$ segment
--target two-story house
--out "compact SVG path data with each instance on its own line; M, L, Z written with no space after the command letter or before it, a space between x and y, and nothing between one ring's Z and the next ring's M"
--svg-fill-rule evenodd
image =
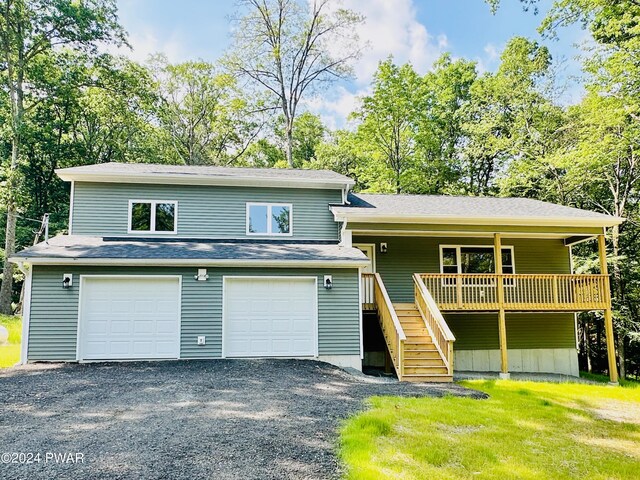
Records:
M71 184L69 231L16 254L12 259L26 274L22 361L90 361L144 359L201 359L267 357L311 358L360 369L364 360L372 364L390 361L400 379L450 381L456 370L553 372L578 375L575 312L600 309L605 313L609 346L612 342L610 294L604 254L604 229L623 219L527 199L352 194L353 179L328 171L226 168L114 163L61 169L56 173ZM571 244L597 238L601 244L602 274L578 276L572 272ZM615 358L611 350L612 377L615 381Z

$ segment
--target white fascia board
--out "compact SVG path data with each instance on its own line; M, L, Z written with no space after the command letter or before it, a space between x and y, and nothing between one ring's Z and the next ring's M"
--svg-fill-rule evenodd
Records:
M351 223L412 223L425 224L484 225L535 226L567 226L590 227L608 227L621 224L627 219L619 217L612 217L604 219L592 218L560 217L471 217L432 216L398 215L390 216L373 214L343 213L332 208L332 212L336 221L347 221Z
M356 183L352 180L347 181L341 180L324 180L300 178L271 178L249 177L224 177L196 175L168 174L102 174L72 173L56 170L59 177L64 181L110 183L137 183L160 184L191 185L234 186L269 187L279 187L286 188L343 189Z
M363 267L369 264L369 260L355 260L351 261L341 260L245 260L223 259L218 260L206 259L133 259L101 258L66 258L44 257L37 258L19 257L10 257L12 263L20 262L32 265L102 265L125 266L219 266L262 267L279 268L302 267L353 268Z

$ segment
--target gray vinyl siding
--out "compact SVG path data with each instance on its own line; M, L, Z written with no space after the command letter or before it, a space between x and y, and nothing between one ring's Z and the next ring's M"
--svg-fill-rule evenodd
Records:
M195 281L196 268L126 267L81 267L35 266L33 272L31 313L28 355L29 361L46 360L76 360L76 350L80 275L182 275L181 322L181 358L220 358L222 351L222 288L223 276L243 275L256 276L269 275L314 276L318 277L318 339L320 355L357 355L360 351L358 272L354 269L285 269L221 268L209 269L210 279L205 282ZM63 273L73 273L74 286L68 290L62 289L61 282ZM323 275L333 275L334 288L328 291L322 287ZM206 346L197 346L196 341L198 335L207 335Z
M376 245L376 268L381 277L393 302L413 302L413 273L440 273L439 245L493 245L493 240L486 238L419 237L394 237L388 236L374 237L354 236L353 241L354 246L360 243ZM561 239L504 238L502 242L503 246L514 246L514 255L515 273L524 273L537 274L543 273L554 274L571 273L569 248L564 245ZM380 242L387 242L387 253L380 253Z
M128 236L128 200L170 200L178 202L178 234L169 236L199 238L246 238L246 202L288 203L293 205L293 237L265 237L270 238L289 238L319 240L338 240L339 224L335 222L328 205L341 202L342 194L339 189L309 189L180 185L130 184L75 182L74 190L72 224L72 233L77 235Z
M574 315L570 313L545 312L525 313L516 313L508 312L506 318L507 346L511 349L534 349L575 348L576 344ZM498 324L498 313L466 313L444 314L445 318L455 337L454 350L484 350L499 349Z

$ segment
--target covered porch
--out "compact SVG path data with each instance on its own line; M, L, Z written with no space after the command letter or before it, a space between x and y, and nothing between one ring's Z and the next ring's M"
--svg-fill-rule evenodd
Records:
M532 366L542 372L557 373L557 366L544 364L552 356L572 365L571 374L578 375L575 311L602 310L605 321L610 380L618 382L605 243L606 228L621 224L625 219L595 212L524 198L473 197L469 196L349 194L343 204L331 207L335 220L342 223L341 245L359 247L370 259L370 268L362 270L361 290L363 313L379 318L380 331L399 377L403 377L410 359L410 372L443 371L452 376L455 362L473 357L473 369L482 364L508 378L510 369L524 371ZM573 268L571 246L584 241L597 241L601 270L595 275L577 275ZM433 357L436 351L441 363L432 365L422 359ZM490 359L484 364L480 361L483 357Z
M489 236L379 235L352 235L353 245L362 249L371 259L371 270L361 274L362 309L366 316L376 315L395 371L404 372L409 361L413 373L417 357L415 319L424 327L423 346L438 352L441 365L452 378L455 362L463 370L499 370L501 378L509 378L509 371L525 371L578 374L574 313L582 311L601 310L604 314L608 344L613 346L613 333L609 279L607 270L604 231L598 234L586 236L556 236L531 234L526 237L494 232ZM601 273L587 275L573 273L570 248L573 242L598 239ZM618 382L614 350L609 349L611 381ZM493 273L468 273L472 269L489 267ZM528 369L533 362L539 370Z

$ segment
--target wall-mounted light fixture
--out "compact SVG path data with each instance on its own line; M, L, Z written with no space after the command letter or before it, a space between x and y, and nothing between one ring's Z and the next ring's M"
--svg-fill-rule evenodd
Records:
M73 275L71 274L63 274L62 287L64 289L69 289L73 284Z
M388 250L387 243L380 243L380 252L384 254L385 253L387 253L387 248Z
M197 281L204 281L208 280L209 276L207 273L207 269L199 269L198 268L197 273L194 277Z
M325 289L329 290L332 289L333 286L332 275L325 275L323 284Z

